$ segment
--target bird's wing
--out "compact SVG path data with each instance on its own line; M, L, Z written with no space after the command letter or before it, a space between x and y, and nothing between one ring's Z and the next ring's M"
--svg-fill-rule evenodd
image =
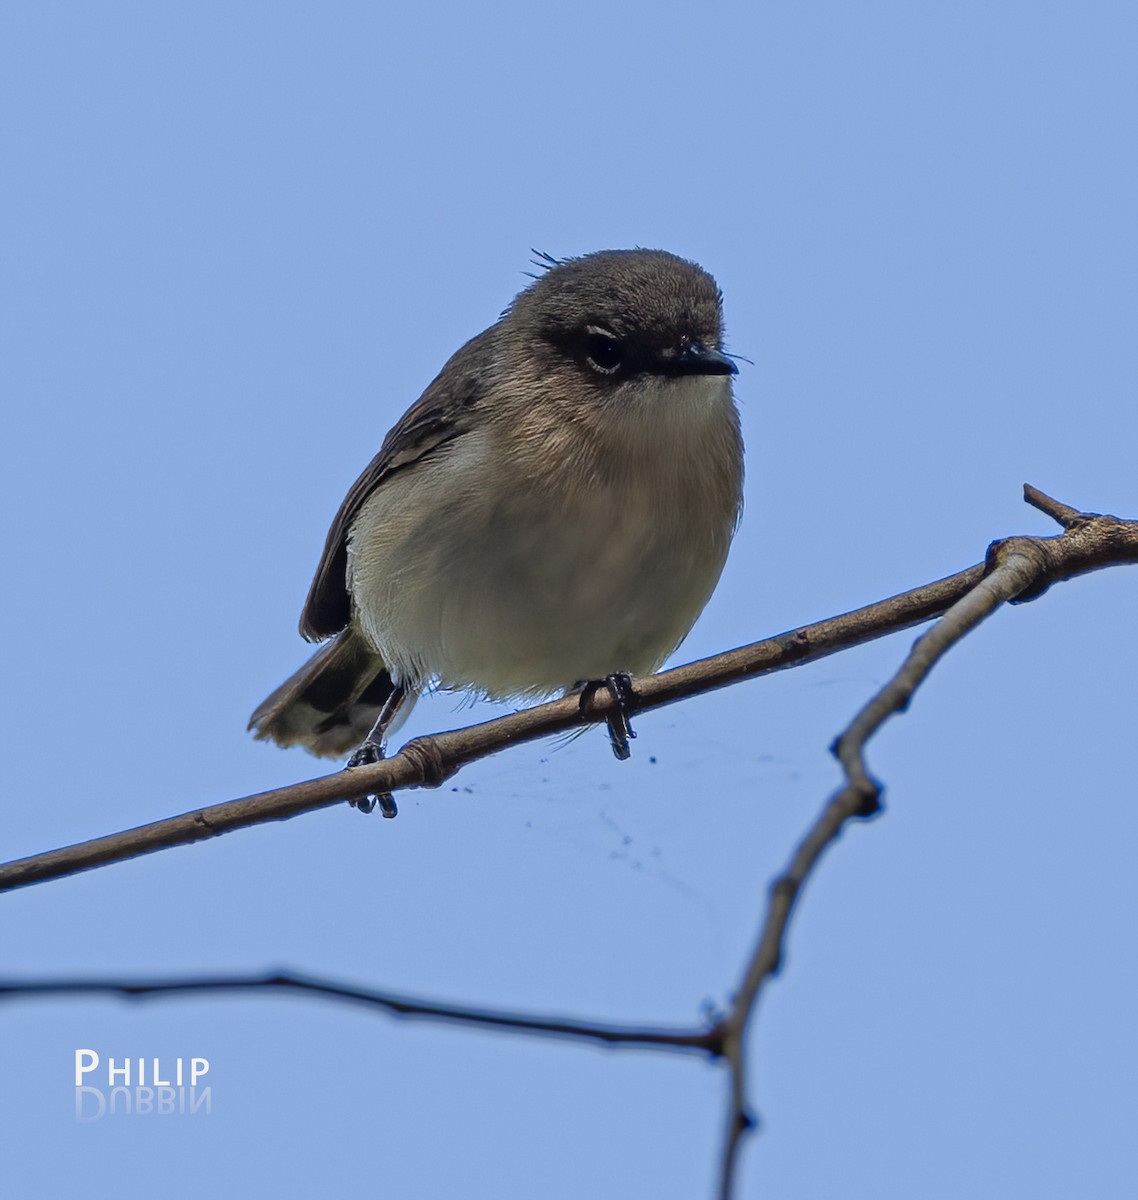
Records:
M329 530L323 552L301 616L300 631L306 639L315 641L334 635L350 624L351 602L347 586L347 543L352 524L366 500L394 473L414 467L442 447L460 437L472 427L473 411L488 387L487 364L493 361L493 343L498 327L491 327L461 348L386 437L381 448L349 490Z

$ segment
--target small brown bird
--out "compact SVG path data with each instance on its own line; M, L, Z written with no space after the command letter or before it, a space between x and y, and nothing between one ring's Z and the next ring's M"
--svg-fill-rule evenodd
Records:
M663 251L617 249L559 261L543 255L544 273L517 297L496 323L461 348L385 438L382 447L349 491L335 518L300 621L301 634L309 640L331 639L257 708L249 722L257 737L335 757L359 746L349 766L380 758L385 733L402 721L419 693L432 685L501 699L550 696L603 680L627 702L627 675L656 671L689 632L719 579L741 510L743 445L730 382L737 366L722 350L721 296L714 280L697 265ZM627 757L627 719L609 722L617 757Z

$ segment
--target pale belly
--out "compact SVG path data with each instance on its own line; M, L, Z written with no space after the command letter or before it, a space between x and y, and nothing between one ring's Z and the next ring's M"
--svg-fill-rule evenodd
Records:
M485 448L468 435L452 453L393 477L366 503L352 532L349 575L358 626L400 680L416 684L434 681L447 688L470 688L494 697L552 694L617 671L639 674L655 671L687 634L713 590L724 564L738 510L738 485L713 487L697 471L629 469L576 488L517 483L493 489L486 487Z

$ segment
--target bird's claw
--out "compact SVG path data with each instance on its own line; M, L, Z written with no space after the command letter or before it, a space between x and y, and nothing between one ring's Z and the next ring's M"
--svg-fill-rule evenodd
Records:
M349 800L349 804L363 813L370 814L378 806L384 818L394 818L398 811L395 800L391 793L379 793L356 799ZM385 756L382 745L367 739L353 752L346 765L346 770L382 761Z
M609 674L604 680L589 683L582 693L582 706L590 702L600 688L605 687L609 692L617 708L605 718L614 755L620 762L630 758L631 752L629 742L637 736L630 723L630 717L635 699L630 677L626 672Z

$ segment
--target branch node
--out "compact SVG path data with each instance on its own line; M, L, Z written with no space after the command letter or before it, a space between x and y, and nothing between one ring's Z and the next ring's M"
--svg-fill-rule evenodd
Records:
M1050 547L1054 542L1062 539L1045 539L1017 536L995 540L988 547L985 558L986 574L990 575L1005 564L1013 555L1023 557L1032 561L1038 581L1017 594L1007 598L1007 602L1013 604L1027 603L1043 595L1052 583L1053 563Z
M435 741L429 737L421 737L412 740L401 748L400 753L410 759L413 766L421 777L423 787L437 788L455 773L457 768L447 765L446 759Z
M752 1110L748 1108L737 1110L735 1117L737 1133L742 1134L747 1133L758 1129L760 1125L760 1121L756 1113Z
M777 639L780 649L784 655L787 663L795 662L808 655L811 649L811 640L809 634L804 629L799 629L788 635Z
M852 819L869 820L883 812L882 789L880 785L867 776L850 784L851 799L850 814Z
M706 1050L713 1060L717 1060L725 1057L728 1034L727 1017L721 1017L706 1033Z
M788 906L793 904L801 885L800 881L788 875L782 875L773 881L770 887L770 893L772 901L782 901Z

